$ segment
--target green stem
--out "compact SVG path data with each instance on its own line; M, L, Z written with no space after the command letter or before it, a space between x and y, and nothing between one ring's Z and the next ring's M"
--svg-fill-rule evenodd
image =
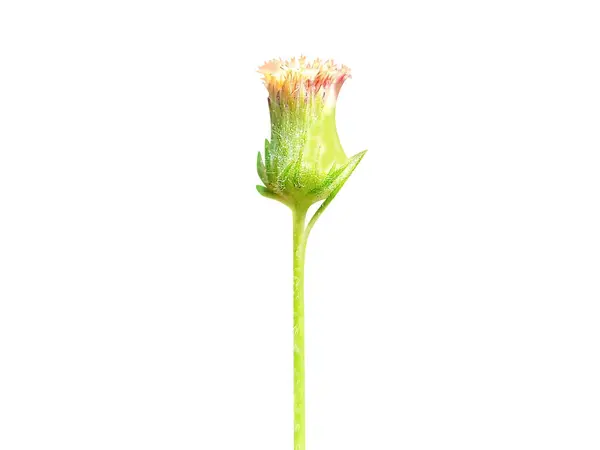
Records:
M304 333L304 265L307 233L305 227L307 208L297 207L293 209L293 262L294 282L293 313L294 355L293 359L294 369L294 450L305 450L305 356Z

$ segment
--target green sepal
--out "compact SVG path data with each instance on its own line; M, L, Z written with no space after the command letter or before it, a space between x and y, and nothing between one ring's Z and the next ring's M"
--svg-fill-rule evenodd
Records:
M259 193L264 197L280 201L282 201L282 200L277 194L273 192L269 189L261 185L256 185L256 188Z
M268 139L265 139L264 151L265 153L265 171L267 180L270 181L269 179L269 175L271 172L271 162L270 147L270 143ZM265 184L267 184L266 181Z
M317 198L321 196L333 183L342 172L346 166L346 164L342 165L344 166L336 167L337 166L332 167L325 177L323 181L316 187L309 191L309 195L317 197Z
M260 178L262 182L266 185L268 185L268 182L266 168L263 162L261 153L259 152L258 151L257 158L257 171Z
M288 184L288 180L292 177L294 173L293 170L296 166L295 161L290 161L284 168L281 172L277 180L277 184L281 190L285 190Z
M310 192L309 194L322 199L331 195L336 189L339 191L338 186L341 190L342 186L347 180L353 172L364 156L366 152L366 150L351 157L345 164L340 167L334 168L329 172L322 183Z
M332 201L348 179L362 159L368 150L359 153L350 158L348 162L344 165L342 171L329 186L327 190L328 191L328 195L310 220L306 229L307 236L317 220L327 207Z
M302 154L301 152L298 158L297 158L293 168L293 170L291 178L294 188L299 189L301 186L300 182L300 178L302 171Z

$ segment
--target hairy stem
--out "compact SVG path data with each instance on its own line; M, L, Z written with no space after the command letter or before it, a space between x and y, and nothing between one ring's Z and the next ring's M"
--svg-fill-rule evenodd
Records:
M305 228L306 213L308 209L301 207L295 207L293 211L293 284L293 319L294 353L293 361L294 369L294 450L305 450L305 356L304 333L304 265L307 234Z

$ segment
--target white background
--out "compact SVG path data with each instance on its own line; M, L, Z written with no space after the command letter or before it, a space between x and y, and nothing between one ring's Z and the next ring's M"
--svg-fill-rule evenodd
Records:
M0 10L0 449L5 450L188 450L292 450L291 217L286 208L256 194L255 158L269 132L266 92L255 69L268 58L300 55L332 57L354 69L338 103L338 132L348 155L369 148L368 154L311 234L307 257L307 441L309 450L472 450L600 449L600 20L597 1L512 1L303 2L3 1Z

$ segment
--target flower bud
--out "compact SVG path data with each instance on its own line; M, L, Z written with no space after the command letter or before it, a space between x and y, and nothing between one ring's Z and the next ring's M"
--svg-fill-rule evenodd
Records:
M300 205L307 206L337 193L364 155L364 151L348 159L341 145L336 131L335 111L337 98L344 81L350 77L350 70L345 66L339 66L330 60L324 62L318 59L308 63L305 57L286 61L278 59L271 60L259 68L269 94L268 99L271 122L271 141L265 140L264 163L261 153L258 154L257 169L264 186L257 186L258 191L267 197L276 199L292 207Z

